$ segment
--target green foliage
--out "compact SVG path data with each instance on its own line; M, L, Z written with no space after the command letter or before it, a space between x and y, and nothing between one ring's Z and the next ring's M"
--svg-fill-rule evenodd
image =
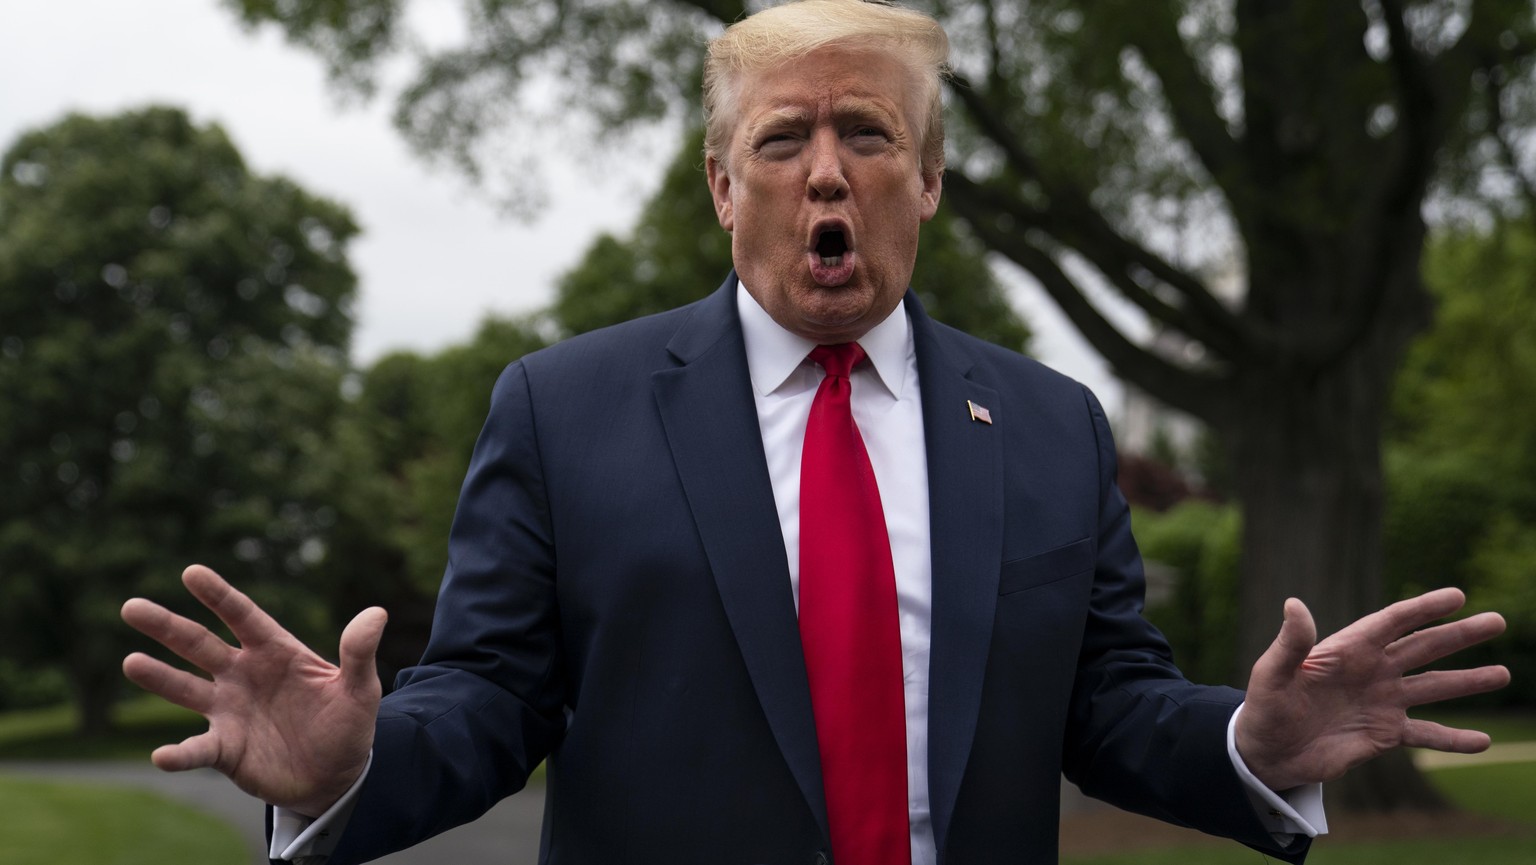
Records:
M68 672L86 727L101 727L117 685L125 638L116 610L129 595L176 596L176 577L190 556L213 563L302 626L308 580L324 556L323 532L334 513L327 499L340 473L327 457L326 430L337 420L355 284L344 247L358 229L342 206L311 196L286 179L252 175L221 128L197 125L175 108L151 108L102 119L77 115L21 136L0 162L0 469L8 494L0 498L0 652L25 662L61 662Z
M415 662L423 649L437 588L442 576L449 528L475 440L484 421L493 384L507 363L546 344L538 321L489 318L470 341L429 356L401 352L382 357L356 378L356 395L338 429L335 447L355 464L337 505L337 523L331 535L334 557L350 564L328 584L331 634L337 631L362 607L378 604L391 611L391 622L379 654L386 685L395 670Z
M718 224L702 167L702 130L694 129L665 173L661 186L647 204L632 235L625 241L606 234L596 240L580 263L561 278L552 312L555 322L567 333L578 333L668 309L697 299L715 290L731 267L731 238ZM984 250L942 206L937 216L921 228L919 255L911 283L931 316L980 337L1022 352L1026 349L1030 331L1015 313L987 264Z
M150 793L98 785L71 784L0 777L0 836L6 839L0 847L0 865L32 865L39 862L111 863L115 865L163 865L167 863L205 863L209 865L244 865L251 854L237 831L212 816Z
M731 237L718 224L703 172L702 131L691 131L663 176L660 187L647 203L630 237L622 240L604 233L591 245L582 260L559 280L552 316L561 329L569 333L581 333L648 314L664 311L703 297L718 287L731 267Z
M1399 376L1393 399L1394 422L1390 432L1397 441L1426 452L1455 450L1487 466L1490 473L1536 477L1536 235L1526 223L1502 224L1492 232L1448 233L1433 240L1426 251L1423 273L1438 302L1435 325L1412 347ZM1536 489L1524 491L1536 504Z
M14 659L0 657L0 711L6 711L52 705L68 698L68 680L57 666L40 666L17 663Z
M1247 678L1236 669L1237 630L1239 626L1237 573L1241 536L1241 519L1235 507L1190 500L1162 514L1137 510L1133 519L1137 541L1150 569L1161 567L1170 570L1173 582L1166 601L1148 606L1147 617L1163 631L1173 648L1175 660L1193 681L1241 684Z
M1387 454L1386 575L1389 591L1400 594L1438 585L1455 584L1468 590L1470 610L1499 610L1511 624L1507 636L1467 660L1506 663L1515 675L1512 687L1493 700L1536 706L1536 593L1531 590L1531 567L1536 558L1536 330L1536 237L1528 226L1510 224L1489 233L1449 234L1435 239L1426 254L1425 274L1440 303L1436 323L1413 347L1397 381Z

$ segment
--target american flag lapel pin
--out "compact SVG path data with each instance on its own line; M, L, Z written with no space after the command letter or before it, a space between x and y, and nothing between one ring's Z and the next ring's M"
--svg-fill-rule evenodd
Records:
M968 400L967 403L972 421L982 422L991 425L992 421L989 410L973 401Z

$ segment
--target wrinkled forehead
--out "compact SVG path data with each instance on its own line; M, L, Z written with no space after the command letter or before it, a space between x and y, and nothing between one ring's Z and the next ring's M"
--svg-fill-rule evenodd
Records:
M767 66L737 70L729 83L734 95L735 116L731 119L738 125L757 125L766 117L793 120L809 120L811 114L833 113L839 116L893 122L909 127L913 118L921 116L921 98L914 74L900 59L889 52L872 46L831 44L804 55Z

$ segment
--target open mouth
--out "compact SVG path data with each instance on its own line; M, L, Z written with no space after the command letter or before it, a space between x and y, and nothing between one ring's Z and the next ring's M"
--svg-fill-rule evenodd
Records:
M824 266L835 267L842 264L843 257L849 248L845 233L838 229L830 229L821 232L817 240L815 247L816 252Z
M818 284L824 287L833 288L845 285L852 279L856 266L857 253L853 243L853 234L848 223L838 218L823 218L813 226L807 255L811 277Z

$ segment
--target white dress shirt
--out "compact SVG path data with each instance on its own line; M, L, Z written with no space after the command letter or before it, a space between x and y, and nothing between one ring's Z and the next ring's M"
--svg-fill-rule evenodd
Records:
M914 343L904 303L858 341L869 359L851 374L851 409L865 444L879 488L892 550L903 658L912 865L935 865L937 859L928 799L927 720L931 602L930 520L925 441ZM736 297L755 405L786 552L792 591L798 607L800 465L810 408L825 371L806 356L817 345L780 327L740 284ZM1319 784L1278 795L1264 787L1245 766L1235 750L1236 713L1228 729L1228 751L1259 817L1282 844L1298 833L1313 836L1327 832ZM330 811L313 821L276 808L269 855L282 860L321 861L335 846L362 782L362 778Z
M904 303L858 341L869 359L851 373L851 410L866 447L880 494L893 559L902 647L908 769L908 797L913 865L935 865L936 849L930 816L927 769L927 718L931 608L930 526L925 443L915 351ZM825 372L806 356L817 344L782 329L742 287L738 286L737 306L742 325L752 389L786 552L792 589L798 607L799 549L799 495L803 442L813 399Z

